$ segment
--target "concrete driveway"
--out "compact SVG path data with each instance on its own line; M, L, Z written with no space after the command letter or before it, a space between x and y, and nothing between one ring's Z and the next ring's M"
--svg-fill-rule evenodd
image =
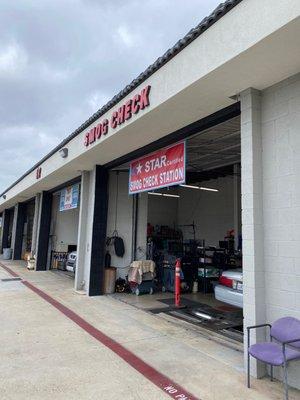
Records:
M243 354L232 346L226 346L179 323L138 309L108 296L89 298L74 292L72 279L52 272L34 272L26 270L23 263L5 262L22 280L2 280L12 278L11 274L0 266L0 311L1 321L0 338L1 342L0 355L0 398L4 400L91 399L165 399L170 398L214 400L239 400L243 399L262 400L283 398L281 384L277 382L272 383L267 380L253 380L253 388L249 391L245 386L245 377L243 369ZM300 392L291 390L291 399L300 399ZM159 386L159 379L169 379L169 385ZM27 280L29 287L21 281ZM45 298L41 297L41 293L45 294ZM80 325L83 320L86 325Z

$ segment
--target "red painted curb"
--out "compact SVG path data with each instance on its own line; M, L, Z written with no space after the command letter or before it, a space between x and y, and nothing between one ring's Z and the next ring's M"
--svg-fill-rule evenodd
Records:
M19 277L19 275L12 270L11 269L0 262L0 266L5 270L11 275L14 277Z
M152 367L123 346L93 326L67 307L27 281L23 280L22 283L31 290L53 306L89 334L116 354L155 385L162 390L172 398L174 399L191 400L199 400L199 399L186 391L186 390ZM0 262L1 267L15 277L19 277L20 276Z

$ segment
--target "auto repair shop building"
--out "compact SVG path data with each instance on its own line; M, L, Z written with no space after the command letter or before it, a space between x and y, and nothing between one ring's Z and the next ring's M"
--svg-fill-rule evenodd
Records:
M235 249L242 252L244 326L273 321L279 317L288 315L300 318L300 29L300 2L296 0L277 1L269 0L228 0L149 67L0 196L0 211L2 215L1 249L12 248L12 259L21 259L25 253L35 254L37 270L45 270L60 262L59 255L77 251L77 264L74 287L91 296L103 294L103 284L107 237L113 237L115 230L124 241L125 253L121 260L112 251L110 264L118 267L118 276L125 277L130 262L148 257L148 235L164 236L167 252L176 254L178 226L191 226L180 230L184 240L201 239L216 246L225 236L228 229L235 229ZM154 176L154 169L168 166L160 164L172 147L183 143L184 151L179 158L185 175L167 168L163 180ZM300 368L294 365L289 373L290 384L300 387ZM143 180L135 179L132 169L136 165L136 173L144 171ZM152 173L146 174L146 161Z

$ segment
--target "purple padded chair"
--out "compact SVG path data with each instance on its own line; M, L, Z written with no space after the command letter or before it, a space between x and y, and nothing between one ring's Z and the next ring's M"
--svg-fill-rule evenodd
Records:
M250 388L250 355L256 359L271 366L271 379L273 382L273 366L282 366L284 369L284 379L285 399L288 400L287 366L288 362L293 360L300 359L300 320L292 317L286 317L276 320L273 325L265 324L247 327L248 341L248 349L247 380L248 388ZM260 328L263 327L270 327L270 342L258 343L250 346L250 330Z

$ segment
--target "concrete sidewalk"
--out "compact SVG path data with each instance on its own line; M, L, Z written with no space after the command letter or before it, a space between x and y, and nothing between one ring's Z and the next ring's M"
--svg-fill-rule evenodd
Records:
M1 400L27 399L54 400L67 399L166 399L170 397L105 346L96 340L52 306L18 281L0 282L0 306L1 324L0 337L1 343L0 386ZM27 271L23 263L5 262L5 264L19 275L75 312L95 327L122 345L198 398L204 400L245 399L262 400L283 398L282 388L279 382L272 383L266 379L257 381L253 379L253 387L250 391L245 385L245 375L243 369L243 354L235 349L215 342L182 324L143 311L108 296L88 298L73 291L73 280L50 271L44 272ZM299 391L290 390L290 400L300 399ZM0 279L9 278L9 274L0 267Z

